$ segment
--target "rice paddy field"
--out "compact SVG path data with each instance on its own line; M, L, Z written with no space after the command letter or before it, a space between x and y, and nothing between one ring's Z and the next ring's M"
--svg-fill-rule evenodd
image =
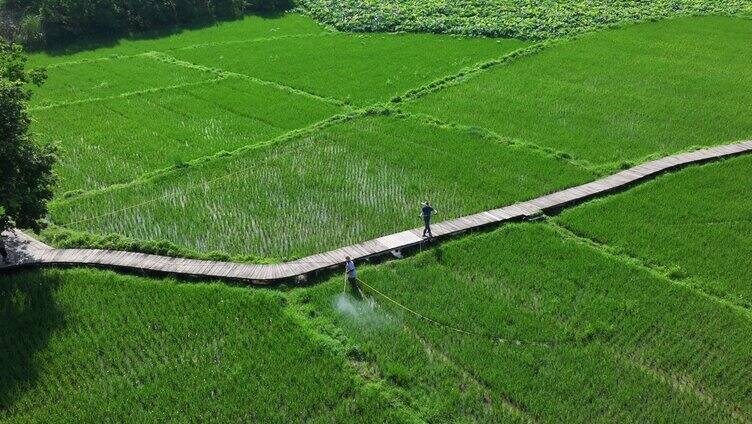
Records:
M749 19L713 16L677 19L587 34L577 38L539 42L426 34L340 34L294 14L266 20L256 18L155 38L128 40L98 49L33 55L32 63L48 67L49 82L35 92L31 111L38 138L61 144L58 196L51 206L50 222L66 229L99 237L116 234L138 243L169 242L198 257L210 252L275 261L302 256L421 225L416 213L420 202L430 198L446 219L501 206L588 181L632 163L701 146L721 144L751 137L752 124L747 115L752 83L747 67L752 58L742 46L752 35ZM83 246L90 237L56 237L48 230L48 241L74 240ZM244 24L250 28L245 38L240 31Z
M404 30L410 33L344 33L299 14L249 18L200 28L79 44L31 55L31 65L47 68L48 83L35 90L30 110L35 137L60 144L59 184L42 239L62 247L143 248L151 243L179 255L263 262L284 261L419 226L420 201L432 200L440 221L503 206L590 181L645 159L752 138L751 23L748 2L557 2L542 12L527 2L460 2L455 6L403 0L385 3L303 1L308 14L333 27L355 31ZM752 298L748 258L752 252L751 158L739 157L669 173L637 187L532 222L516 223L435 245L406 259L358 267L362 282L390 296L392 302L365 286L366 299L344 293L342 276L324 277L311 286L242 287L215 281L178 281L89 269L31 270L0 276L0 423L122 421L491 423L620 422L749 423L752 419ZM422 319L394 302L443 324ZM674 19L625 25L670 16Z

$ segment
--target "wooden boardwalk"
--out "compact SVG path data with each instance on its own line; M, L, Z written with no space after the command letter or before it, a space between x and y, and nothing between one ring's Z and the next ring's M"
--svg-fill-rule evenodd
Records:
M7 245L11 262L7 264L0 264L0 269L10 270L33 266L90 266L187 277L235 280L258 284L267 284L302 277L341 266L346 255L357 261L391 255L400 256L400 251L420 246L425 241L420 237L422 229L413 229L381 237L361 243L314 255L286 263L265 265L234 263L187 259L120 251L87 249L58 249L52 248L18 231L14 234L7 234ZM724 145L671 156L648 162L595 181L508 206L434 224L432 228L435 238L445 238L471 230L515 220L523 220L547 211L557 210L592 198L619 190L663 172L691 164L701 163L752 151L752 140L734 144Z

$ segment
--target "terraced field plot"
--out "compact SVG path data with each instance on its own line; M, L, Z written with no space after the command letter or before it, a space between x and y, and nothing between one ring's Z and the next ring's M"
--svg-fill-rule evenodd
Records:
M563 225L581 235L620 249L645 261L672 269L675 274L689 278L690 284L698 286L705 292L721 297L748 308L752 307L752 266L748 260L752 251L752 159L743 157L721 163L685 170L619 195L607 198L567 212L556 220Z
M286 14L277 18L248 16L240 20L189 29L182 29L172 33L137 34L133 37L117 41L103 40L83 41L55 51L41 52L30 57L32 66L51 66L62 63L93 60L108 57L139 54L157 50L162 51L207 44L242 43L272 38L287 37L306 37L329 33L324 27L307 17L295 14Z
M408 110L433 115L443 120L488 128L500 134L566 152L574 157L613 168L623 161L638 161L649 155L662 156L694 146L712 145L752 137L752 123L747 114L752 100L752 74L746 71L752 60L752 51L741 48L752 36L752 20L708 17L668 21L593 34L549 48L537 54L492 69L449 88L430 94L404 106Z
M362 280L428 316L472 332L522 340L521 344L502 343L450 331L409 315L379 297L383 310L349 307L336 296L343 286L339 277L322 286L297 292L302 303L336 325L388 381L417 396L416 403L431 402L429 411L441 420L459 419L465 415L486 411L485 420L499 422L506 413L537 422L742 422L752 415L749 401L751 364L752 322L749 315L712 300L669 279L560 234L545 224L510 225L487 235L468 237L407 260L361 270ZM475 407L463 408L464 393L433 395L432 388L447 385L449 369L466 378L460 386L476 396ZM531 341L550 341L549 347L527 343Z
M563 160L521 147L508 145L472 132L429 125L414 119L385 116L366 118L334 126L271 148L256 149L131 187L57 203L52 212L54 221L64 223L85 219L74 227L102 233L119 233L138 239L168 239L201 251L215 250L232 254L254 253L276 257L300 256L338 247L419 225L418 203L426 197L441 205L441 217L450 218L494 207L591 180L592 174ZM151 200L159 199L140 207L97 218L97 216Z
M392 97L477 63L497 58L526 44L516 40L477 39L415 34L387 35L356 35L335 34L326 37L285 39L269 43L258 43L239 50L236 45L212 46L171 52L175 57L189 62L255 76L268 80L275 81L321 95L347 101L360 106L387 101Z
M214 79L208 83L168 89L120 98L89 102L36 111L36 129L44 139L61 140L63 151L59 172L61 176L60 192L85 189L89 190L134 180L149 172L166 168L223 151L227 151L269 140L290 130L308 125L342 111L340 107L240 78L226 78L221 80Z
M64 153L60 168L62 197L52 206L52 222L98 234L116 233L139 240L166 240L194 251L287 258L317 252L420 225L415 212L417 203L430 197L446 219L522 200L595 178L595 173L616 168L624 161L670 153L700 145L719 144L752 136L752 126L746 118L752 84L745 65L751 58L737 47L752 34L749 20L712 17L649 24L589 35L507 61L462 72L470 65L501 58L526 44L512 40L471 39L428 35L353 35L313 32L308 36L254 40L238 38L237 26L231 28L228 42L190 44L168 38L164 49L131 57L52 67L53 77L48 98L43 89L37 93L38 105L102 96L114 98L35 110L36 127L42 138L62 140ZM139 81L129 82L127 68L145 63L171 72L167 76L145 72ZM75 67L92 71L92 79L75 79ZM407 92L423 94L402 102L387 100ZM100 85L108 66L114 66L112 83ZM445 81L424 93L418 89L441 79ZM93 115L93 122L75 118ZM461 71L464 77L444 78Z
M400 411L390 407L375 386L360 379L347 361L325 338L315 337L310 328L288 309L281 294L254 292L215 285L186 286L165 280L155 281L94 271L75 270L26 273L3 279L0 289L0 319L4 325L0 338L0 365L4 373L0 385L0 421L7 423L66 421L127 421L131 422L198 421L237 421L270 422L351 420L379 423L398 420Z

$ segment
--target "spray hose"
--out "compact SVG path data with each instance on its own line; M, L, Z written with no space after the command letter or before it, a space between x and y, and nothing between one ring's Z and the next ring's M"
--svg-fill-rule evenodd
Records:
M465 330L446 323L441 322L426 316L402 304L375 288L366 283L358 278L356 281L364 286L369 290L376 294L403 310L423 320L449 331L455 332L461 334L485 338L499 343L519 345L532 345L544 347L550 347L561 344L575 344L585 342L587 338L575 338L560 340L531 340L511 339L500 337L496 335Z

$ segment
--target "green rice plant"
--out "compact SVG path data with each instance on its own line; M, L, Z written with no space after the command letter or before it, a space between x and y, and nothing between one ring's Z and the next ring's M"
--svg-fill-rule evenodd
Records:
M103 234L117 233L141 240L167 240L195 250L289 258L318 252L419 226L421 222L418 216L421 200L430 199L441 213L437 219L449 219L527 199L593 179L591 173L562 160L475 133L425 124L416 119L382 116L364 118L342 123L278 145L257 149L188 168L179 172L131 186L55 203L51 210L53 221L69 228Z
M191 285L120 276L112 272L81 270L29 272L3 278L0 285L0 365L3 375L0 384L0 420L4 423L81 421L116 422L216 421L227 422L405 422L403 408L390 403L377 383L362 379L334 341L313 331L307 322L285 306L285 299L280 293L253 291L213 284Z
M752 253L752 158L743 157L735 159L685 170L666 176L622 194L596 201L564 213L556 221L583 236L621 249L628 254L642 259L649 263L669 269L677 277L688 278L690 283L696 285L709 294L721 297L748 308L752 308L752 285L749 278L752 273L752 266L747 259Z
M188 62L253 76L287 85L326 97L331 97L360 105L383 102L410 89L477 63L496 58L525 45L522 41L439 37L434 35L401 34L357 35L339 34L325 37L292 38L249 44L240 48L236 45L220 45L175 51L170 54Z
M95 60L104 58L138 54L156 50L162 51L201 45L221 43L235 43L241 45L245 42L254 42L254 40L284 37L297 37L314 36L327 32L324 28L308 17L298 14L289 13L274 17L248 16L239 20L192 28L177 29L173 31L157 31L137 34L112 42L99 43L98 40L81 41L58 49L36 53L30 56L30 65L35 66L53 66L73 62Z
M163 87L186 86L212 80L217 77L193 69L176 69L171 65L159 62L144 56L137 56L128 58L88 62L50 69L44 85L34 91L30 106L32 110L62 104L123 95L129 93L157 89Z
M447 121L488 128L504 136L520 139L568 153L573 157L616 168L625 161L639 161L648 156L669 154L696 146L713 145L752 137L752 124L748 111L752 102L752 73L747 71L752 59L751 49L738 49L752 37L752 21L745 19L713 17L666 21L588 35L572 41L557 44L538 53L493 68L441 90L435 91L403 106L410 111L425 113Z
M237 78L230 78L210 83L147 93L110 100L81 103L61 108L34 111L34 130L43 141L59 141L63 151L58 169L61 179L59 186L60 193L76 190L88 190L133 180L144 174L222 151L229 151L271 139L292 129L305 126L337 113L341 109L327 103Z
M459 0L450 2L442 0L394 0L377 2L365 0L300 0L301 5L312 16L318 20L342 30L362 32L404 31L413 32L431 32L529 39L544 39L571 35L616 25L680 16L703 14L752 14L752 2L744 0L553 0L544 2L533 0Z
M464 238L401 261L360 269L361 280L425 315L466 331L522 341L506 344L482 336L459 334L410 315L377 296L380 305L370 313L401 325L369 328L369 322L344 310L330 307L342 289L342 276L306 293L310 309L341 326L343 339L359 347L387 373L405 356L412 365L411 351L429 345L424 355L442 355L488 389L492 405L511 404L525 419L540 422L744 422L752 418L752 406L748 401L752 383L747 377L752 371L752 321L748 314L712 300L647 269L637 267L573 239L565 238L545 224L511 224L491 233ZM404 384L407 388L445 377L430 368L424 372L407 373Z

